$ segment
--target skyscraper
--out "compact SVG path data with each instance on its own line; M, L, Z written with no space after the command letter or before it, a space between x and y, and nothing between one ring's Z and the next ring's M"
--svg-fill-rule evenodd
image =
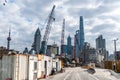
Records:
M80 40L79 34L79 30L77 30L75 36L75 46L74 44L76 51L75 50L76 54L76 58L79 58L80 56L80 45L79 38Z
M97 51L99 49L106 49L106 45L105 38L104 40L102 35L101 35L97 37L99 38L96 39L96 47Z
M67 55L69 59L73 59L74 58L73 55L74 55L73 52L73 47L71 43L71 39L70 34L67 39Z
M99 53L102 53L102 56L104 56L103 60L108 60L108 57L109 53L106 49L106 40L102 38L104 37L101 35L99 35L97 39L96 37L96 49L99 55Z
M80 51L82 51L84 47L84 31L83 20L83 16L80 16L80 20L79 33L79 38L80 36L79 40L80 44L79 42L80 46Z
M71 39L70 34L67 39L67 45L71 45Z
M79 30L77 30L75 35L76 35L75 41L76 40L75 42L76 46L75 44L76 48L75 46L76 50L75 53L76 51L76 58L80 58L80 53L83 51L84 47L84 31L83 20L83 16L80 16L80 19Z
M72 37L68 36L67 41L67 54L71 55L72 53L72 47L71 42L71 38Z
M32 47L33 50L35 50L35 53L39 54L40 50L41 37L41 34L39 28L38 28L35 33L34 40Z

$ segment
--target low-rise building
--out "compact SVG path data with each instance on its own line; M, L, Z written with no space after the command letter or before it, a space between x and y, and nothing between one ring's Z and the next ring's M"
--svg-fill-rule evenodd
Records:
M2 46L0 48L0 59L1 59L3 54L7 54L8 52L7 48Z
M52 67L56 69L56 71L60 71L62 67L61 66L61 60L60 60L57 58L55 58L54 60L53 58Z
M42 69L41 69L44 76L49 76L51 74L52 66L52 57L47 56L43 55L41 56L43 56L42 59Z
M56 70L56 71L60 71L61 67L61 61L57 58L53 59L52 57L40 54L20 54L9 52L9 54L3 54L1 59L0 60L0 80L8 80L6 79L13 80L36 80L41 78L46 77L50 75L53 68L57 69Z
M96 49L91 47L89 43L87 42L85 42L84 49L80 56L80 58L83 64L87 64L92 62L95 63L96 63L96 58L97 56Z
M28 72L29 78L27 79L32 80L37 80L38 66L38 59L37 55L29 55L28 62Z
M47 54L45 55L50 56L54 55L54 56L59 54L59 46L58 48L57 44L54 43L53 45L47 45Z
M2 56L2 75L1 80L8 80L6 79L15 80L24 80L28 79L28 73L27 68L28 70L28 63L27 65L28 61L28 56L26 55L19 54L15 54L11 53L13 54L7 54Z

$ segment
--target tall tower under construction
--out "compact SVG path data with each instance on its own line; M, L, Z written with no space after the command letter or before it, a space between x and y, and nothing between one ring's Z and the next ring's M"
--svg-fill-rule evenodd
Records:
M9 51L10 48L10 44L11 38L10 34L11 36L11 30L9 28L9 35L7 39L7 48Z

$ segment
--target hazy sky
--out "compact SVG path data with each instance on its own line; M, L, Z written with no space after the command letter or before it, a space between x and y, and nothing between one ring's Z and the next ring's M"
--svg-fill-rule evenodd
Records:
M79 26L79 16L83 16L84 17L85 41L89 42L93 48L94 46L95 48L95 40L101 33L106 40L106 48L111 52L109 53L113 53L114 48L112 39L120 38L120 4L120 0L7 0L7 2L4 7L3 2L4 4L5 0L0 0L0 46L5 46L7 45L6 41L7 43L6 37L7 39L9 27L11 27L11 36L12 40L11 41L11 48L13 48L16 50L23 51L25 47L28 47L30 49L33 42L35 32L38 27L41 29L41 33L43 37L46 25L45 24L49 14L54 4L55 6L56 4L55 12L55 16L56 20L54 24L53 22L53 25L49 38L48 44L53 44L54 40L59 46L60 44L61 36L62 22L64 17L66 19L65 37L65 44L67 39L67 37L69 34L72 38L72 44L73 42L73 38L76 30L78 30ZM120 45L119 47L120 42L120 39L117 42L117 50L120 50Z

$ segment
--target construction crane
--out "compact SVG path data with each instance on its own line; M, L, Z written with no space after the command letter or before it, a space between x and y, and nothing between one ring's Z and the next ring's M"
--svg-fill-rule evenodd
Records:
M48 20L45 32L41 46L41 50L40 51L41 54L46 54L47 44L48 39L51 29L52 22L55 21L54 13L55 5L54 5L50 14Z
M65 28L65 19L63 19L63 23L61 36L61 56L63 54L63 50L64 40Z

